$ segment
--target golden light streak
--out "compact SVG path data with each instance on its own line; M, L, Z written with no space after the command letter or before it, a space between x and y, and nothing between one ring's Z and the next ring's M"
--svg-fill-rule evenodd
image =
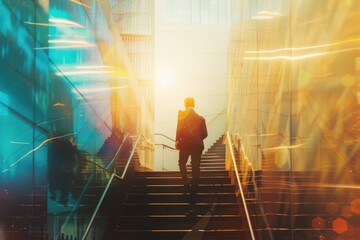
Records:
M274 18L274 16L270 16L260 15L254 15L256 16L252 16L251 19L256 20L269 20Z
M256 14L258 15L267 16L279 16L283 15L279 12L276 12L264 10L265 11L260 11Z
M79 48L86 48L93 47L96 45L92 44L84 44L80 45L74 45L58 46L44 47L40 47L34 48L35 50L50 49L62 49Z
M27 142L22 142L14 141L10 141L10 143L15 144L25 145L29 145L31 143Z
M43 141L39 146L34 149L33 149L20 158L16 161L9 166L12 167L14 166L26 157L30 155L32 153L38 150L39 149L45 144L50 141L61 138L68 136L74 135L77 133L73 133L69 134L66 134L64 135L51 138L49 138ZM2 170L3 173L9 171L8 167L7 169Z
M64 24L65 26L69 26L79 28L83 28L85 27L77 23L66 19L55 18L51 18L50 17L49 22L57 24Z
M93 93L106 91L110 90L123 89L129 88L129 86L120 86L116 87L109 87L101 88L97 87L97 88L80 89L80 92L83 93Z
M285 48L270 50L261 50L257 51L255 50L245 51L245 53L253 54L262 53L274 53L284 51L298 51L312 49L328 47L340 45L349 43L356 42L360 41L360 38L353 38L355 39L350 39L333 43L326 44L313 46L303 47Z
M90 44L89 42L77 40L70 40L64 39L60 39L58 40L48 40L48 43L59 44L79 44L83 45L82 44L86 45Z
M246 134L242 136L248 137L252 137L267 136L280 136L284 138L284 136L280 133L268 133L264 134Z
M54 103L53 106L55 107L62 106L60 107L65 107L66 105L62 103L56 102L58 103Z
M101 70L95 71L97 70L92 71L90 70L88 71L77 71L61 72L57 72L56 75L59 76L64 76L62 75L71 76L80 75L97 74L104 74L113 73L116 71L110 70Z
M311 186L317 186L329 188L336 188L345 189L343 188L350 189L360 189L360 186L356 185L352 185L338 184L315 184Z
M303 47L299 48L283 48L279 49L269 50L249 51L245 51L245 53L253 54L262 53L275 53L285 51L293 51L306 50L311 49L325 47L330 45L320 45L318 46Z
M69 24L64 24L56 23L50 24L52 23L47 23L31 22L23 22L26 24L34 25L38 26L51 27L69 27ZM85 27L83 26L79 24L78 24L79 26L70 25L70 27L83 28Z
M99 66L77 66L74 68L81 69L96 69L101 68L99 69L104 68L112 69L115 67L105 65L101 65Z
M304 144L298 144L298 145L282 146L277 147L263 148L263 150L271 150L286 149L293 149L302 147Z
M330 54L342 53L344 52L360 50L360 47L355 47L357 48L349 48L340 50L324 52L311 54L304 55L298 56L283 56L265 57L244 57L245 60L276 60L280 59L293 60L298 60L303 59L320 56Z
M316 57L328 54L328 52L322 52L324 53L319 53L309 54L298 56L283 56L265 57L244 57L245 60L275 60L282 59L289 60L297 60L309 58Z
M42 23L28 22L23 22L26 24L34 25L41 26L48 26L46 27L51 26L58 26L54 24Z
M88 5L80 2L76 0L69 0L69 1L80 5L88 8L90 8L92 7Z

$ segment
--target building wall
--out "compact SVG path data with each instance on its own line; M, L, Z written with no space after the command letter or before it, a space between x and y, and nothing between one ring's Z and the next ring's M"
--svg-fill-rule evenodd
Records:
M126 52L126 55L131 63L131 66L136 76L142 97L141 100L141 124L140 128L142 133L147 136L148 140L154 142L154 56L154 7L155 1L149 0L150 1L116 0L110 0L109 2L112 10L112 14L117 27L116 34L120 35ZM142 162L149 168L153 169L153 152L146 152L142 151L138 153Z
M83 165L80 158L85 157L88 162L103 168L108 164L96 155L110 136L128 134L132 135L145 134L154 132L152 122L148 123L145 114L152 116L152 108L143 106L144 96L134 68L126 53L121 37L117 33L110 5L105 1L101 2L93 0L81 1L32 1L0 0L0 14L2 19L0 26L0 175L1 212L6 208L11 209L19 203L27 205L36 204L33 196L45 197L47 212L53 215L75 211L76 203L80 198L79 193L73 189L86 183L87 177L83 174L91 164ZM60 233L61 225L64 221L64 216L52 222L49 216L49 232L55 236ZM22 231L21 224L14 222L14 231ZM7 219L3 214L0 218L0 230ZM81 225L73 231L85 228ZM31 216L31 211L23 215Z
M358 24L360 4L356 1L260 1L243 1L233 0L232 5L232 13L228 107L228 128L232 135L238 135L244 152L255 170L320 170L326 176L342 180L359 174L360 149L358 144L359 136L358 113L360 108L359 93L359 38L360 28Z

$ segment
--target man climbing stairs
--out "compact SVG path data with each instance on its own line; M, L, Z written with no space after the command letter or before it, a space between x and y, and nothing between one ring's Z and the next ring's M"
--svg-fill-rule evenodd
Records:
M125 202L123 208L121 215L112 234L112 239L124 239L128 240L137 239L164 239L168 240L181 239L185 240L194 239L246 239L246 233L242 228L242 217L239 213L239 206L236 200L235 191L230 182L227 171L225 169L225 146L221 144L221 138L202 156L200 182L195 204L191 204L187 195L185 195L179 171L140 172L136 174Z

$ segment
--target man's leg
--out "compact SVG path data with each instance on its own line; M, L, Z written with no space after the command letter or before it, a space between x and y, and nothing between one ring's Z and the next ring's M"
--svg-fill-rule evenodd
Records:
M179 151L179 165L180 173L182 177L184 186L185 188L185 192L187 192L189 191L189 187L190 183L188 177L187 178L187 173L186 164L190 155L190 151L187 149L183 149Z
M195 198L196 192L197 194L198 189L200 174L200 166L202 151L203 149L200 147L194 146L193 150L192 148L191 158L192 172L191 191L192 196Z

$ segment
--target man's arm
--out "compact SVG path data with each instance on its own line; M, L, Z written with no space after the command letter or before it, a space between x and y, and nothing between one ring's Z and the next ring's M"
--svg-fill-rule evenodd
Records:
M183 111L179 110L178 113L177 123L176 136L175 148L178 149L179 149L179 143L182 136L182 128L184 113Z

